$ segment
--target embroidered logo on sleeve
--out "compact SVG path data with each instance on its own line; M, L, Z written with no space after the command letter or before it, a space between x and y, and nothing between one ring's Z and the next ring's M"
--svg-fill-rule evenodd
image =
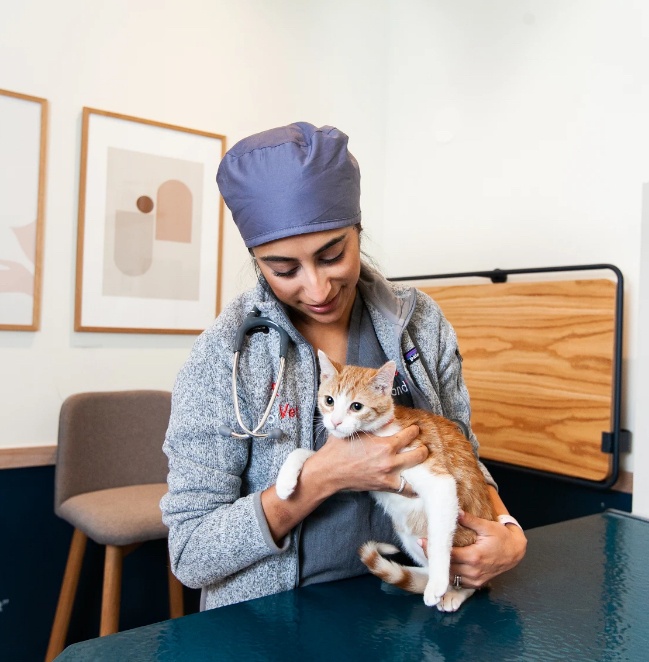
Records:
M407 364L409 365L413 363L418 360L419 360L419 356L417 348L413 346L413 348L409 350L404 354L404 358Z

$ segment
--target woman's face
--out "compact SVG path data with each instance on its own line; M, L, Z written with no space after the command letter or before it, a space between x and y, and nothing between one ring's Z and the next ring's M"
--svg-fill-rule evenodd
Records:
M290 308L297 319L307 323L314 322L329 324L348 321L353 305L361 266L359 232L354 226L345 228L306 234L273 241L254 248L253 254L262 273L278 299Z

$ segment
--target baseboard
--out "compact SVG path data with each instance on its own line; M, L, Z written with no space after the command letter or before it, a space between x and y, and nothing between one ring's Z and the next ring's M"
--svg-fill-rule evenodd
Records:
M29 446L13 448L0 448L0 469L20 468L53 465L56 463L56 445L49 445L47 446Z

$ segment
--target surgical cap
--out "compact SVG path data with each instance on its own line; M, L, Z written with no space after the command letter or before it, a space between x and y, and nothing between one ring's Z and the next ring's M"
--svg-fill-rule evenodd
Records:
M317 127L305 122L299 122L253 135L238 142L226 154L220 164L216 178L221 193L248 248L286 237L354 225L361 221L360 200L360 171L356 160L348 150L348 136L332 126Z

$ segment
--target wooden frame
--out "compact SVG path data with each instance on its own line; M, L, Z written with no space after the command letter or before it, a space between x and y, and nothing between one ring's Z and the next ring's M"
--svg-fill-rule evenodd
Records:
M226 150L226 138L221 135L89 108L83 110L74 331L174 334L197 334L211 324L220 307L223 202L214 181L217 167Z
M438 303L455 329L464 360L463 371L472 402L472 426L480 442L481 458L579 480L604 483L611 474L612 455L602 450L602 435L612 429L611 413L614 396L616 285L610 279L594 279L482 284L427 285L420 288Z
M620 454L630 450L631 433L621 423L623 347L624 279L622 272L612 263L587 264L398 277L391 280L424 283L420 288L437 300L448 319L454 325L460 346L468 347L474 358L463 349L465 357L464 374L474 402L482 400L487 404L479 415L481 422L472 414L472 426L484 442L480 426L490 435L494 454L481 450L481 456L526 473L550 476L578 485L606 490L620 483ZM565 280L568 273L592 274L587 278ZM509 283L509 276L524 276L527 283ZM595 278L593 273L608 273L607 279ZM553 452L544 457L543 447ZM429 286L430 281L447 284ZM485 287L485 279L489 279L492 285Z
M45 209L45 188L47 149L48 103L45 99L0 89L0 117L6 137L0 155L2 178L0 185L0 330L21 331L37 331L40 327L40 313L42 278L42 263Z

